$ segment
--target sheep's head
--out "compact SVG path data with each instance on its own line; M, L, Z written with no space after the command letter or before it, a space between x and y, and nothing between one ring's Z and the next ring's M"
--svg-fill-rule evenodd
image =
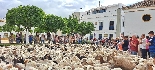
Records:
M95 60L100 60L100 62L101 64L105 62L103 59L104 58L100 55L98 56L97 57L96 55Z
M153 70L153 66L154 68L153 63L149 63L151 62L147 63L147 68L146 66L147 69L145 70Z
M145 69L145 67L143 63L141 63L137 65L134 69L139 70Z

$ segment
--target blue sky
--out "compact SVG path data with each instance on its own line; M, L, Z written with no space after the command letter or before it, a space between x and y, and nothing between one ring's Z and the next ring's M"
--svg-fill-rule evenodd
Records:
M5 16L6 12L7 14L7 9L12 9L10 8L16 7L20 5L33 5L37 6L41 8L48 14L53 14L64 17L69 17L67 16L74 12L77 11L86 11L92 8L94 8L98 6L98 2L100 1L102 6L112 5L113 4L122 3L126 5L132 4L140 1L144 1L142 0L0 0L0 18L6 17ZM82 8L84 9L79 9Z

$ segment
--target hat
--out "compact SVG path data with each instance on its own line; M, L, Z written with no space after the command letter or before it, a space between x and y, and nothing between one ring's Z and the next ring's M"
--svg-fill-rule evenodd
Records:
M155 32L151 31L147 34L155 34L153 33Z

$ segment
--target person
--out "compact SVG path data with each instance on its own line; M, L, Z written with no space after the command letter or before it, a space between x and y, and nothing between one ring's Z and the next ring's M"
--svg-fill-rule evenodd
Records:
M116 38L114 41L114 45L117 51L119 48L117 44L120 43L119 38Z
M146 47L146 51L148 55L149 59L150 57L149 46L147 44ZM149 41L149 36L146 36L146 45Z
M105 39L104 38L100 41L102 42L102 46L106 45L105 44Z
M17 44L20 43L20 37L18 32L16 35L16 42Z
M47 34L47 38L49 45L51 40L51 35L49 31Z
M1 34L0 36L0 44L1 42Z
M9 37L9 43L13 43L14 39L14 36L12 32Z
M73 35L71 39L72 40L72 44L75 44L75 37Z
M41 43L44 44L45 42L45 35L43 33L40 38Z
M147 59L147 51L146 47L147 39L145 38L145 34L142 34L141 37L142 38L141 43L141 47L142 51L141 49L142 57L143 59Z
M139 43L136 37L136 35L134 35L133 34L132 39L130 43L130 48L132 56L133 55L137 55L138 51L138 47Z
M142 42L142 38L140 38L138 39L139 43L138 50L138 55L142 57L142 46L143 48Z
M129 36L124 36L123 42L122 43L122 47L123 51L127 51L128 49L129 42L128 37Z
M32 44L33 42L33 36L31 35L29 35L29 43Z
M23 43L23 39L22 32L20 32L19 37L20 44L21 43Z
M121 42L120 41L117 45L118 50L123 50Z
M154 58L154 62L155 60L155 38L154 33L155 32L151 31L148 33L150 37L149 40L150 41L146 44L150 46L149 47L150 57Z

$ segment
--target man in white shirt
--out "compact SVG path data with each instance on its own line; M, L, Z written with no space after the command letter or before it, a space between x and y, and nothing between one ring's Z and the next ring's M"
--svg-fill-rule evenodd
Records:
M142 53L142 57L143 59L147 59L147 52L146 47L147 39L145 38L145 34L142 34L141 36L142 40L141 43Z

